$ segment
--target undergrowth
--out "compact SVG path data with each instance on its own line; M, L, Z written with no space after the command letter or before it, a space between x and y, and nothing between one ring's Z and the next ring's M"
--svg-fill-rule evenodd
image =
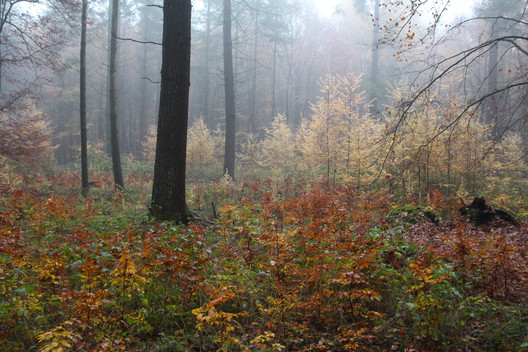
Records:
M527 227L497 223L480 228L446 213L439 225L424 220L405 227L391 224L385 216L394 208L389 193L359 194L352 188L340 187L331 190L301 182L258 181L235 184L226 179L207 185L196 183L190 185L190 203L196 212L210 215L184 227L153 220L146 213L147 196L138 180L136 191L113 192L99 188L84 200L64 185L60 193L3 188L0 203L0 347L2 351L417 351L528 351ZM436 198L435 212L450 206Z

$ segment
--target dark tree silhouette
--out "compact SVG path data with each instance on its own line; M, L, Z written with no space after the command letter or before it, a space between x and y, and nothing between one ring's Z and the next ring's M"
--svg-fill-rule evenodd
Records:
M109 102L110 110L109 114L110 124L110 132L111 152L115 189L124 189L124 185L119 147L119 138L117 122L118 113L117 112L117 89L116 85L117 77L116 63L117 59L117 42L119 23L119 4L120 0L112 0L112 7L111 29L110 52L110 57L109 68L110 72L109 95Z
M236 132L236 124L235 101L234 84L233 61L232 48L231 25L232 21L231 0L224 0L223 29L224 70L225 101L226 123L225 144L224 167L223 166L224 174L228 173L231 178L235 179L235 148L236 142L235 138Z
M152 193L151 214L160 219L173 220L184 223L188 221L188 213L186 202L185 182L189 92L190 80L191 26L191 0L165 0L163 7L163 26L161 87L159 113L153 189Z
M87 18L87 14L88 0L83 0L82 3L81 32L80 57L80 123L81 145L81 165L82 193L85 197L89 191L88 170L87 139L86 104L86 40Z

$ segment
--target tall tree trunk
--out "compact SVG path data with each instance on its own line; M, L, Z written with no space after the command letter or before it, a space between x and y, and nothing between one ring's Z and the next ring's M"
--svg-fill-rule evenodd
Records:
M147 66L148 56L147 45L143 44L142 50L141 69L142 78L141 82L140 93L140 103L139 129L139 133L138 140L139 144L140 158L143 159L142 150L142 144L145 140L147 134L148 124L149 122L147 116L147 81L148 73ZM146 41L148 37L148 31L149 27L147 9L147 5L145 2L143 10L143 26L144 40Z
M375 117L380 114L381 107L380 105L379 98L377 95L379 83L379 46L378 48L380 32L379 27L380 19L380 0L375 0L374 9L374 23L373 40L371 74L371 94L370 99L374 101L370 109L371 115Z
M327 186L327 190L330 190L330 170L331 166L330 151L330 93L331 92L327 91L326 104L325 103L326 129L325 137L327 164L327 173L326 178Z
M493 43L489 51L488 60L488 68L487 72L489 73L488 82L488 92L491 94L497 90L498 80L498 69L497 65L498 59L498 43ZM484 123L492 123L497 121L498 103L499 98L494 96L493 99L489 99L487 100ZM492 38L496 36L493 29L492 31Z
M89 190L88 169L87 139L86 102L86 41L87 19L87 12L88 0L82 0L81 36L80 53L80 124L81 146L81 167L82 195L86 196Z
M164 20L163 25L161 82L160 100L156 151L151 209L151 213L158 218L178 221L184 223L188 221L185 186L186 160L190 71L191 37L191 0L164 0L163 13Z
M106 102L108 95L108 82L105 81L100 84L99 94L97 99L98 101L98 117L96 122L97 126L97 137L94 141L103 143L103 150L105 150L104 145L105 141L109 140L107 132L108 116L110 114L103 112L107 112L110 110L106 110Z
M252 78L251 90L250 95L249 118L249 129L251 133L256 133L256 96L257 74L257 65L258 43L259 15L259 10L257 5L255 16L254 32L253 55Z
M286 85L284 96L284 110L287 122L291 126L295 126L296 122L290 111L290 90L292 85L292 66L293 66L292 62L294 61L293 57L295 50L293 42L291 45L292 50L290 51L292 52L291 56L292 57L288 56L287 61Z
M117 86L116 88L117 78L116 62L117 54L117 44L119 12L119 0L112 0L112 7L111 29L110 52L110 61L109 65L110 73L109 102L110 112L109 116L110 124L110 135L111 153L115 189L124 189L124 185L119 148L119 138L117 120Z
M2 93L3 89L3 67L2 62L3 64L2 52L3 46L1 38L1 31L0 34L0 93Z
M233 58L232 53L231 22L231 0L224 0L223 3L224 7L223 22L223 41L224 63L224 76L225 98L226 127L225 140L225 145L224 164L223 171L229 175L233 179L235 179L235 149L236 139L235 141L236 129L235 98L234 91Z
M273 58L272 79L272 84L271 82L272 88L272 93L271 91L272 99L272 120L277 114L276 99L275 94L276 96L276 68L277 48L277 43L276 38L273 43Z
M106 89L106 93L104 121L104 131L105 135L103 139L101 139L104 143L104 149L107 154L111 155L111 146L110 139L111 141L110 120L110 93L111 69L110 64L107 65ZM108 56L107 58L109 64L111 60L111 55L110 44L112 40L112 20L113 4L114 0L108 0L108 7L109 11L108 18L108 35L107 39L108 45ZM100 115L103 116L103 114Z
M211 0L207 0L207 6L206 29L206 38L204 73L203 71L204 78L203 80L204 84L203 105L203 109L202 113L207 126L211 129L215 128L213 123L209 108L210 104L209 100L210 98L210 81L209 77L210 47L211 21Z
M3 47L2 39L3 29L3 25L5 22L7 18L5 16L5 6L7 5L4 1L0 1L0 16L1 14L0 21L0 94L3 90L3 59L2 55Z

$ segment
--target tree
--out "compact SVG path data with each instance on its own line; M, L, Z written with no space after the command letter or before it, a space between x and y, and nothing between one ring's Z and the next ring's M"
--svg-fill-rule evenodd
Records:
M187 153L187 163L188 173L192 179L197 179L204 176L206 169L211 169L212 163L214 159L214 152L217 146L215 143L215 139L202 118L199 118L193 123L188 132Z
M110 72L109 93L109 103L110 139L113 175L116 189L124 189L124 185L121 162L119 147L119 138L117 120L118 116L117 107L117 72L116 68L117 54L117 41L119 25L119 6L120 0L112 0L111 36L110 45L110 57L109 68Z
M263 17L260 24L261 29L264 35L270 41L272 46L271 51L271 82L271 117L276 118L278 111L276 95L277 85L277 59L279 55L279 51L280 47L285 45L293 40L292 26L294 15L297 10L296 5L289 1L277 0L267 0L263 6Z
M233 180L235 177L235 167L236 125L234 77L233 68L232 42L231 31L232 16L231 11L231 0L224 0L223 27L224 70L225 104L226 122L225 145L224 165L223 169L224 173L229 175Z
M371 76L370 78L371 82L371 99L373 99L373 103L370 110L373 116L380 114L381 107L378 94L377 93L379 89L379 49L378 44L380 31L379 26L375 23L373 32L372 49L372 53ZM374 18L378 20L380 16L380 0L375 0L374 7Z
M341 76L328 75L320 80L321 96L313 106L310 120L304 121L297 133L297 147L301 165L312 172L319 170L324 171L328 189L335 180L343 180L354 185L359 189L372 182L375 174L375 161L372 145L379 129L367 112L369 106L365 101L365 93L360 90L361 77L351 73Z
M278 177L287 175L291 175L294 169L295 159L294 136L283 115L277 115L272 123L270 128L266 129L266 134L262 144L262 148L261 155L262 163L266 170L270 171L274 177Z
M189 94L190 78L191 30L191 0L164 0L163 9L163 17L162 60L160 101L156 150L152 199L150 211L156 218L176 221L186 223L189 217L186 202L185 182Z
M39 171L47 162L51 160L51 153L53 149L52 140L52 133L45 115L37 109L34 103L30 101L22 108L17 109L16 113L9 111L5 111L0 114L0 183L7 183L13 185L24 180L28 179ZM14 177L13 174L19 174L21 177ZM14 182L15 179L19 180Z
M144 45L138 47L137 57L141 81L139 89L139 99L137 99L138 107L138 140L141 146L149 136L149 128L154 123L153 114L156 108L153 103L157 99L153 99L155 94L159 94L157 87L153 90L153 83L159 79L150 79L154 68L157 75L159 71L158 68L159 57L161 53L161 44L158 40L154 42L154 38L161 37L161 19L158 11L160 10L157 5L159 1L154 2L151 0L141 0L139 5L140 21L138 24L141 28L142 41L138 41Z
M463 75L458 91L464 94L463 108L455 119L450 121L450 125L459 123L468 112L472 116L482 116L485 121L500 124L500 128L495 130L495 137L500 139L506 130L520 125L525 118L526 96L528 85L526 80L528 55L525 44L528 39L527 0L492 1L483 3L487 5L474 17L460 20L443 32L439 31L442 15L449 6L449 1L444 1L433 7L432 21L424 31L419 32L416 24L424 19L417 20L423 13L429 1L413 1L406 7L397 2L392 2L391 10L395 15L385 27L382 42L394 44L397 48L397 56L400 61L405 61L405 54L418 45L430 49L428 59L413 83L414 92L409 99L400 101L399 117L390 130L394 132L403 125L413 107L419 103L424 95L454 75ZM460 50L442 55L443 45L468 30L474 30L480 34ZM476 76L473 72L483 71L482 77ZM485 112L480 115L479 110Z
M87 18L87 14L88 0L82 0L81 36L80 53L80 123L81 145L81 169L82 193L85 197L89 191L88 170L87 135L86 118L86 40Z
M380 0L354 0L353 5L358 12L366 15L369 11L368 7L372 3L374 13L369 15L373 23L372 40L372 55L370 71L369 90L369 97L373 104L370 107L370 113L374 116L381 114L380 94L379 69L380 47L379 49L380 29Z
M251 66L251 80L249 98L249 133L257 133L257 102L256 98L257 84L257 73L258 53L260 25L260 1L256 0L254 4L254 27L253 50Z
M30 99L34 101L33 91L42 84L47 69L51 69L57 72L61 69L60 50L70 37L72 27L70 21L78 10L76 1L71 0L55 1L49 0L40 2L35 0L1 0L0 6L0 111L13 110L17 108L25 109L26 100ZM30 12L26 11L28 6L35 6L40 3L42 11Z

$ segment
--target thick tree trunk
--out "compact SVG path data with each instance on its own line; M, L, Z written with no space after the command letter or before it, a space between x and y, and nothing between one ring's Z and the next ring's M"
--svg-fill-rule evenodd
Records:
M124 185L119 148L119 138L117 120L117 89L116 85L117 81L117 72L116 68L117 50L118 23L119 17L119 0L112 0L112 7L111 31L110 50L110 61L109 65L110 73L109 102L110 110L109 114L110 126L110 136L111 152L114 182L116 189L124 189Z
M151 213L158 218L184 222L188 222L188 213L186 204L185 181L189 94L190 78L191 28L191 0L165 0L163 8L164 21L163 25L162 56L161 85L157 140Z
M89 190L88 169L87 140L86 101L86 41L87 19L87 12L88 0L83 0L82 3L81 34L80 55L80 124L81 146L81 168L82 192L83 196L86 196Z
M234 86L233 63L232 49L231 26L231 0L224 0L223 37L224 61L224 75L225 97L226 125L225 144L224 167L224 174L228 173L231 178L235 179L235 148L236 122L235 105Z

